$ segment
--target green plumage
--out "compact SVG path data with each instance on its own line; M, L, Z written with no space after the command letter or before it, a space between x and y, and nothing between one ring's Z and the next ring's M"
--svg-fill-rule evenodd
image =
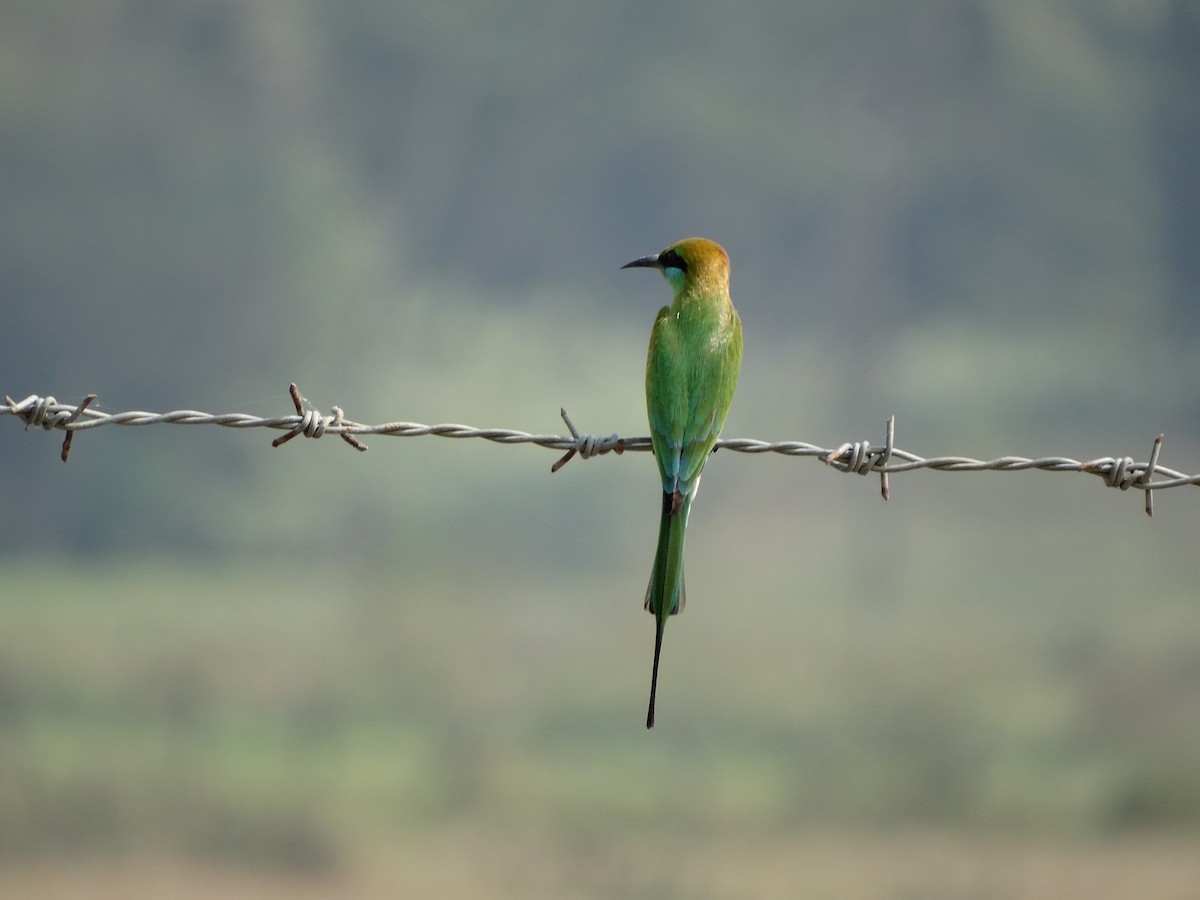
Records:
M717 243L704 239L691 237L657 254L634 261L627 266L660 268L675 290L672 304L659 310L651 335L646 368L647 409L654 452L662 480L663 496L658 545L644 606L656 617L655 647L647 728L654 725L657 672L664 629L669 616L683 610L685 602L683 567L686 526L705 463L723 427L737 383L742 357L742 326L728 294L729 256Z

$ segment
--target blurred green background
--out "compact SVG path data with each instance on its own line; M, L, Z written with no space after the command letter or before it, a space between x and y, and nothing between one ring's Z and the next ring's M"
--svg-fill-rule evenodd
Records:
M897 475L884 505L874 480L843 477L810 460L718 453L689 531L689 609L667 631L656 730L642 728L654 629L640 607L658 522L658 476L644 453L574 462L551 478L549 451L433 438L371 438L365 455L329 439L270 449L274 433L165 426L80 433L65 467L53 435L0 422L0 884L25 897L1194 897L1200 880L1200 500L1190 488L1159 493L1155 518L1093 476L1038 473ZM1155 433L1167 432L1163 464L1200 472L1200 5L1184 0L642 3L16 0L0 7L0 394L99 395L98 408L290 414L289 380L323 411L338 403L354 421L461 422L559 434L562 405L587 432L645 434L642 369L647 333L667 286L619 265L693 233L725 243L746 335L746 363L725 436L881 444L886 416L898 415L898 445L924 455L1147 456Z

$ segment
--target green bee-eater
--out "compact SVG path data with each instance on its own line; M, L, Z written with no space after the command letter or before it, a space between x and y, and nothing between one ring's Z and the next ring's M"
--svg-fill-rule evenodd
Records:
M674 290L674 302L658 311L651 335L646 368L646 396L651 439L664 490L656 555L644 605L657 619L647 729L654 726L657 677L663 634L668 617L684 609L684 537L691 505L697 493L703 468L724 424L739 376L743 350L741 322L729 296L729 257L722 246L704 238L688 238L656 254L634 260L624 266L658 268Z

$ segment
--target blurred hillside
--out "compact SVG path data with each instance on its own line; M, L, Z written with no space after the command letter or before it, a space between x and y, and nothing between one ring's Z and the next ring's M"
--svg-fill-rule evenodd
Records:
M284 389L293 378L323 408L337 401L359 419L462 420L554 431L559 404L596 429L640 430L640 368L646 329L663 291L615 267L685 234L706 233L728 244L749 341L744 389L730 426L779 437L856 437L895 411L905 432L949 452L1012 453L1039 427L1058 452L1090 453L1062 433L1062 419L1087 420L1091 439L1146 441L1158 431L1195 438L1200 220L1196 171L1199 12L1192 3L914 3L886 12L864 3L737 6L542 4L99 2L78 9L43 3L8 4L0 31L0 300L7 339L0 370L4 391L74 397L96 390L104 408L288 410ZM229 435L187 436L207 446L185 462L235 484L234 501L277 460ZM186 451L158 434L93 440L109 482L137 494L149 458ZM0 529L5 546L86 545L98 537L6 516ZM61 482L38 484L42 505L114 511L114 497ZM164 511L138 510L122 546L159 544ZM9 438L4 472L26 473L47 455L33 440ZM191 517L189 542L221 545L224 526ZM498 390L495 371L517 379L518 390ZM982 429L996 432L985 448L967 446ZM833 349L814 360L809 343Z
M57 434L29 433L0 417L0 882L32 896L460 896L1193 897L1200 813L1200 609L1195 592L1200 503L1192 488L1161 492L1154 517L1092 476L1041 473L895 475L886 506L873 479L845 478L812 461L718 453L689 533L689 610L668 631L656 732L641 730L653 633L640 607L657 521L657 475L645 454L573 462L551 478L552 452L431 438L371 438L367 455L329 439L270 448L274 433L165 426L83 432L64 467ZM693 4L171 0L15 1L0 8L0 394L99 395L99 408L289 414L292 380L319 410L338 403L354 421L456 422L558 433L560 405L588 432L644 434L643 360L651 319L669 295L659 279L618 266L695 233L729 248L747 355L726 435L823 443L882 438L886 416L897 414L899 445L924 455L1145 456L1165 431L1164 465L1200 473L1200 5L1186 0L1055 0Z

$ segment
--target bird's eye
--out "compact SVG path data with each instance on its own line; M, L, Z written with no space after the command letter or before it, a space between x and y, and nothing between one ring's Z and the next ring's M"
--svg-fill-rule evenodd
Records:
M659 258L660 265L664 268L675 268L683 272L687 272L687 264L680 254L674 248L664 251Z

